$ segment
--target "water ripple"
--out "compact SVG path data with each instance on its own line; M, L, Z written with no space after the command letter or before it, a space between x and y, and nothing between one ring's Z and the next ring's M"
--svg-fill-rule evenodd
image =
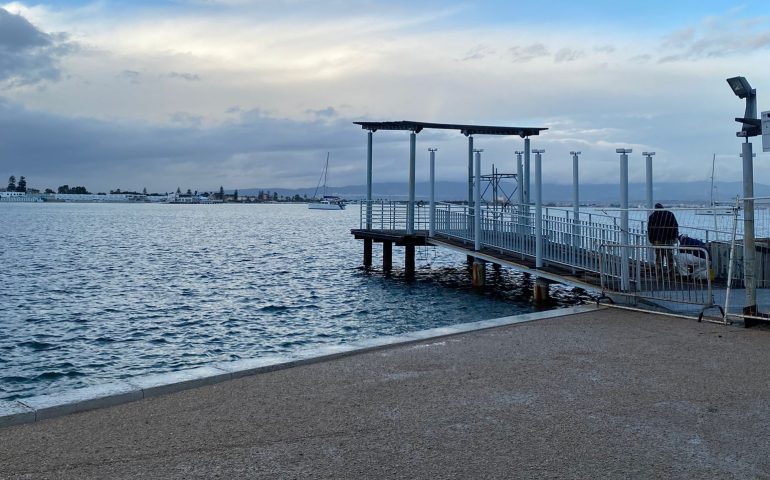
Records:
M505 270L493 274L492 286L481 291L470 289L470 274L463 257L443 250L423 256L415 282L407 282L398 269L388 279L376 269L369 273L359 268L362 247L348 232L359 224L356 208L340 212L310 211L301 205L203 205L192 207L169 205L48 204L4 203L0 205L0 224L15 226L13 235L0 236L0 264L9 266L0 285L0 317L3 321L3 334L0 338L0 399L15 399L116 380L242 358L251 358L314 346L341 344L357 340L531 311L531 280ZM556 289L554 295L564 303L574 302L581 295ZM392 264L403 264L403 252L396 247Z

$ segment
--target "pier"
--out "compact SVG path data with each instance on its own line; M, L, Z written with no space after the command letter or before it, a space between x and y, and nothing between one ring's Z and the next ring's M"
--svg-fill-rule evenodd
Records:
M647 218L652 211L652 152L643 152L647 165L647 208L630 208L628 193L628 168L630 149L619 149L619 208L602 210L581 208L579 197L579 151L571 152L573 163L573 204L571 208L545 207L542 195L542 166L545 150L531 147L531 137L537 137L546 128L448 124L407 121L387 122L354 122L367 131L367 198L360 204L360 225L350 233L364 243L364 268L373 267L373 243L383 244L382 270L392 271L392 246L404 248L404 276L413 279L415 272L415 248L425 246L447 249L466 255L472 265L472 284L483 286L487 264L512 268L535 276L534 300L547 301L549 283L555 282L595 292L601 300L629 308L653 309L724 323L739 318L749 324L768 317L760 311L770 309L770 273L762 266L770 264L770 219L754 215L754 205L770 205L769 199L752 199L752 227L764 232L764 238L744 242L746 210L738 200L726 209L726 217L718 219L713 209L679 208L674 211L679 221L679 233L697 240L696 245L651 246L647 238ZM431 194L428 203L415 201L416 138L423 129L453 130L467 137L468 197L461 204L435 201L435 169L436 149L429 148ZM373 136L378 131L401 131L409 134L408 201L400 202L373 200L372 188ZM474 136L497 135L521 138L522 144L500 163L512 163L516 173L484 173L483 151ZM501 179L515 184L515 191L501 200L498 189ZM677 261L664 266L655 264L655 248ZM484 191L491 190L492 199L484 199Z

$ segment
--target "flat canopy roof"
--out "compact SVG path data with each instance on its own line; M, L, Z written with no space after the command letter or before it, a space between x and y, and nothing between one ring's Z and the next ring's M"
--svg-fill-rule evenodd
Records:
M497 126L450 124L409 121L389 121L385 122L352 122L355 124L361 125L363 129L372 131L383 130L405 130L417 133L424 129L437 129L458 130L465 135L485 134L492 135L516 135L521 137L525 137L539 135L540 131L547 130L547 128L535 127L521 127Z

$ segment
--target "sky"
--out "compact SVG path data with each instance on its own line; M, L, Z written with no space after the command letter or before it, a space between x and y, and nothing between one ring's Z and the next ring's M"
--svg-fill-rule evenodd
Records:
M620 175L617 148L630 148L630 181L644 182L644 151L654 151L655 182L704 181L710 178L712 155L716 154L716 180L741 180L740 142L734 117L743 116L744 102L733 95L724 79L741 74L757 89L759 111L770 109L770 1L540 1L215 0L0 2L0 178L24 175L32 188L84 185L91 191L126 190L171 191L179 187L193 190L315 187L329 151L329 184L340 186L366 183L366 133L351 122L400 120L549 128L532 139L532 147L543 149L543 182L570 184L572 171L570 151L580 150L580 183L617 183ZM462 181L467 173L467 140L460 133L424 130L417 137L417 180L428 180L428 148L437 148L437 179ZM374 133L374 182L407 182L409 132ZM483 149L482 169L515 173L515 152L524 146L519 137L476 136L475 147ZM754 140L756 182L770 184L770 153L762 153L761 140Z

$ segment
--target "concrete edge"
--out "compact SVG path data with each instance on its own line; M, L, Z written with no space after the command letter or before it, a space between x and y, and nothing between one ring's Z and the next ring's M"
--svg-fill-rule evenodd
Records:
M222 382L228 380L341 358L357 354L477 331L595 311L606 307L591 304L486 320L424 330L405 334L373 338L342 345L330 345L304 350L291 355L278 355L260 358L217 363L211 365L161 374L155 374L78 389L62 393L36 396L9 402L0 400L0 428L34 422L89 410L103 408Z

